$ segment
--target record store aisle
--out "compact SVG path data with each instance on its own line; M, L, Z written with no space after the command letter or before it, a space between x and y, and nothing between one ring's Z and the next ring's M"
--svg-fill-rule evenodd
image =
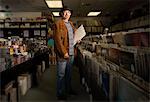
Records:
M56 67L54 66L50 66L50 68L46 69L46 70L42 76L42 78L41 78L38 86L36 87L31 88L26 94L26 95L21 98L21 102L60 102L57 100L56 93ZM90 95L86 92L85 91L81 84L80 83L78 69L77 67L74 67L72 80L72 84L74 89L77 93L77 95L75 96L69 96L67 100L69 102L73 101L74 102L81 102L79 101L86 102L91 102L90 99L91 101Z

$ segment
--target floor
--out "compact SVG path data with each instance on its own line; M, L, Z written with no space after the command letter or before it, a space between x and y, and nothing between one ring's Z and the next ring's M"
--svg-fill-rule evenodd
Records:
M56 93L56 66L52 65L52 67L51 65L49 69L48 67L45 72L43 74L40 80L39 81L39 85L37 87L33 87L27 91L26 95L25 95L21 97L21 102L39 102L37 101L42 102L61 102L57 100ZM86 92L84 87L80 84L78 69L79 68L75 67L73 68L72 85L73 87L77 93L77 95L75 96L69 96L67 99L68 102L91 102L92 100L91 95L90 95Z

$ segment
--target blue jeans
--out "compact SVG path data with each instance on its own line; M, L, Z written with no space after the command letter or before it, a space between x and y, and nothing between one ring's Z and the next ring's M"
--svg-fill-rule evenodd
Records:
M74 59L74 56L70 56L68 60L64 59L63 61L57 61L57 96L60 96L68 94L67 93L71 88L71 77L72 73L71 75L72 71L72 67Z

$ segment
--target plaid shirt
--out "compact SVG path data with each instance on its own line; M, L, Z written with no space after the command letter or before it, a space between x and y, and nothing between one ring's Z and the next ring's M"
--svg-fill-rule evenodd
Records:
M74 43L73 33L73 29L70 23L71 22L65 22L65 24L67 28L68 32L69 46L69 55L74 55L74 48L73 41Z

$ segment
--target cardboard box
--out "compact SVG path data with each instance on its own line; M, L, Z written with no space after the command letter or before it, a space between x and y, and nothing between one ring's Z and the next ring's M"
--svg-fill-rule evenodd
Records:
M4 90L6 95L8 95L13 87L13 85L14 81L9 82L6 86L5 84L5 89Z
M16 88L12 88L10 92L10 101L8 102L17 102L17 89Z
M19 86L21 90L21 95L25 95L28 89L27 81L27 77L25 76L18 76L18 80Z
M30 89L32 85L32 81L31 74L27 73L25 74L21 74L21 76L27 77L27 88Z
M5 95L2 95L1 99L2 97L2 102L17 102L17 93L16 88L13 88L13 85L14 81L12 81L8 83L5 87L4 92L5 90Z

